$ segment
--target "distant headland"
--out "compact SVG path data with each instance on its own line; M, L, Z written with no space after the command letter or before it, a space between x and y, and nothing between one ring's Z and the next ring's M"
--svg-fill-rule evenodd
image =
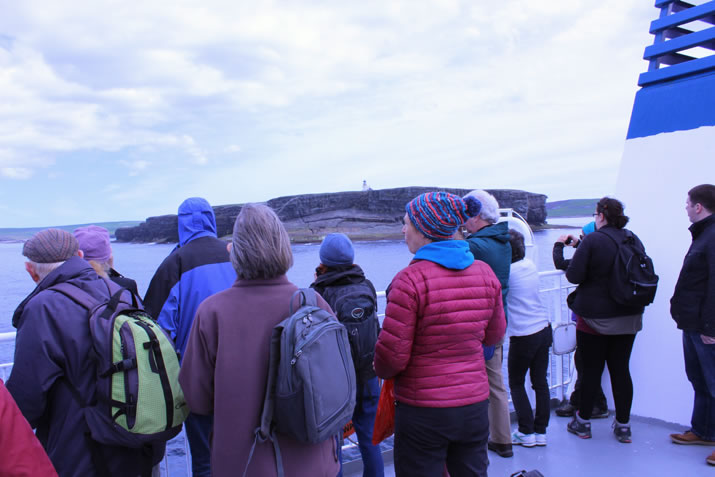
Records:
M264 202L275 211L283 222L293 242L300 243L320 241L328 233L343 232L355 240L374 240L402 238L401 230L405 204L421 193L433 191L444 191L464 196L472 189L439 188L433 187L404 187L400 188L300 195L280 197ZM177 216L172 214L148 218L137 226L116 228L115 235L118 242L152 242L178 242ZM511 189L487 189L498 200L501 207L513 209L521 215L533 226L540 226L546 223L546 195ZM243 204L214 206L219 237L230 235L236 218Z

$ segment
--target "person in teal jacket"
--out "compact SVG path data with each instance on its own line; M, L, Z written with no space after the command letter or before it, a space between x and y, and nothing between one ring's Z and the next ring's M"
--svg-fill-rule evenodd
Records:
M508 321L508 313L506 302L512 254L507 222L498 223L499 217L499 206L497 200L485 190L474 190L467 195L475 198L482 203L482 208L478 216L470 218L464 225L468 233L466 239L470 250L476 260L481 260L489 265L501 283L504 312ZM490 435L488 448L502 457L509 457L513 456L508 397L502 373L503 351L503 340L494 347L493 354L489 348L485 349L486 365L490 388L489 409Z

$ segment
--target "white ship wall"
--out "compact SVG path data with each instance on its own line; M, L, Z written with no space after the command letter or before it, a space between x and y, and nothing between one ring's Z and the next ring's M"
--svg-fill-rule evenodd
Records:
M669 314L669 304L683 259L691 242L691 236L688 230L690 223L684 210L687 193L693 186L704 183L715 183L715 127L709 126L685 131L679 131L626 140L615 196L624 202L626 215L630 217L628 227L641 238L660 278L656 300L646 310L643 321L643 331L636 337L631 363L634 386L633 414L656 418L689 426L693 402L693 390L685 374L682 346L682 335ZM606 391L611 408L610 392Z

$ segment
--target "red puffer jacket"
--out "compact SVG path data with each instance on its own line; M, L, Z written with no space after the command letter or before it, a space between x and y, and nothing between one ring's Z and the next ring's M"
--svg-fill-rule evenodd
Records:
M12 397L5 387L2 380L0 380L0 475L7 477L33 477L38 476L47 477L58 476L44 449L33 433L30 426L21 413Z
M500 341L504 335L506 326L501 295L501 285L489 266L479 260L463 270L452 270L427 260L413 260L410 265L397 274L391 283L383 328L376 345L375 368L379 377L386 378L395 377L395 393L397 400L406 404L423 407L458 407L486 400L490 394L482 348L482 344L493 345Z

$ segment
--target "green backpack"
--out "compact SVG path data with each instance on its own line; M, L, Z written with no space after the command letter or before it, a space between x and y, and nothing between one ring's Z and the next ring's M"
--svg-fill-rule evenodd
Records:
M78 287L67 283L56 284L49 288L63 294L88 310L88 324L93 343L91 355L96 365L96 396L89 399L81 397L73 388L73 393L82 406L92 439L103 444L137 448L147 444L169 440L178 434L189 411L178 381L180 367L178 356L172 341L144 310L134 294L105 279L111 297L105 301L99 301Z

